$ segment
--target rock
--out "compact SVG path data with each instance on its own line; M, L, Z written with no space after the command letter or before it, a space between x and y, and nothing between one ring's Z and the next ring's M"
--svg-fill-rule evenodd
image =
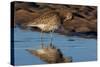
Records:
M75 17L72 19L72 20L64 22L63 25L65 29L66 30L70 32L89 32L93 31L96 32L96 23L89 21L86 20L78 17L73 16ZM94 25L94 26L93 27L93 25Z
M93 32L97 32L97 7L95 6L90 6L74 5L67 5L53 4L35 3L19 2L15 2L15 20L14 25L18 24L19 25L23 27L21 28L25 28L25 25L30 21L35 19L36 18L37 18L44 13L48 12L49 11L53 11L58 12L61 19L62 28L64 29L58 29L60 30L56 32L62 34L64 33L64 35L67 35L67 33L72 34L73 32L78 33L76 32L82 33Z

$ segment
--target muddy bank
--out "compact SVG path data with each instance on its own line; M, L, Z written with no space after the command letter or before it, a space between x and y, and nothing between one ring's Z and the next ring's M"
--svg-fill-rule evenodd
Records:
M49 11L53 11L58 12L60 17L61 17L61 21L62 27L60 28L56 31L54 31L60 34L69 35L74 36L72 35L80 36L88 38L96 38L97 36L97 7L95 6L88 6L72 5L64 5L52 4L48 4L34 3L18 2L14 2L14 12L15 10L14 15L15 15L14 18L15 21L13 26L12 24L11 26L14 27L17 25L22 28L24 29L28 29L27 28L25 25L29 23L27 22L34 20L34 19L39 17L42 14ZM33 32L36 29L37 30L37 28L34 29L32 28L31 28Z

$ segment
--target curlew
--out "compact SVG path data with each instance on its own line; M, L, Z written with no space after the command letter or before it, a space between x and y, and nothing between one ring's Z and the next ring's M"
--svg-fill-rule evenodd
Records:
M26 25L29 27L36 27L40 29L41 31L41 35L42 49L43 47L43 38L42 40L43 36L43 32L50 32L51 37L50 35L51 39L50 40L50 45L52 45L52 40L53 38L52 33L57 29L60 27L61 23L60 17L58 13L53 11L48 11L50 12L43 13L42 15L35 19L31 21Z

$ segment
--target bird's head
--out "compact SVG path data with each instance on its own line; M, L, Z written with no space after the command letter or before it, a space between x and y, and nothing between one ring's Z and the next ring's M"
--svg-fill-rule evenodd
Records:
M68 12L68 13L64 15L63 23L64 22L72 19L73 16L71 12Z

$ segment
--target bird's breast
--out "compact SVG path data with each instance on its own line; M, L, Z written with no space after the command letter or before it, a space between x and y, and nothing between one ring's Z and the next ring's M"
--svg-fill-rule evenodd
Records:
M51 25L43 24L39 24L38 26L41 30L45 32L50 32L48 31L54 30L58 28L58 25Z

